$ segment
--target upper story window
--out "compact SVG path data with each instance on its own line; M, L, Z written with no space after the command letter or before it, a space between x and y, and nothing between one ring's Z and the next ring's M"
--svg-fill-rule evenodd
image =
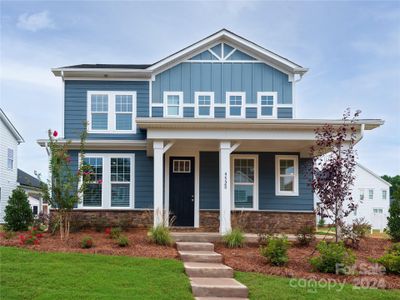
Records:
M88 94L88 114L87 118L89 123L88 128L88 132L97 133L136 133L135 118L135 114L136 92L95 92L90 91Z
M298 167L298 156L294 155L277 155L275 158L276 182L276 195L285 196L298 196L298 178L299 174Z
M363 201L365 199L364 190L365 189L359 189L359 200Z
M9 148L7 150L7 167L9 170L13 170L14 168L14 150Z
M373 189L369 189L368 192L368 196L369 200L373 200L374 194L374 190Z
M227 92L226 94L227 110L227 117L234 118L243 118L245 115L245 107L244 105L246 101L244 92Z
M164 92L164 117L182 117L183 115L182 110L183 96L183 92Z
M387 190L382 190L382 199L385 200L387 199Z
M275 92L258 92L257 95L257 100L258 106L257 110L258 114L258 118L275 118L276 116L276 111L277 93Z
M195 92L195 116L199 118L210 117L214 117L214 111L213 107L214 101L214 92Z

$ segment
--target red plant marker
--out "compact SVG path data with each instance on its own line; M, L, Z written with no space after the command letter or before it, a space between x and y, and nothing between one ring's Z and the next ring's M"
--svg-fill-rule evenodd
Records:
M56 137L58 136L58 132L56 130L53 132L53 136Z

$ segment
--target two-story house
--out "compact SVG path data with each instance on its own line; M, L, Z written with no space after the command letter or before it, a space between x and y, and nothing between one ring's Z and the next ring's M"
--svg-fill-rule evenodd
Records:
M4 211L12 192L17 186L17 148L19 144L25 142L21 135L0 107L0 223L4 223Z
M76 210L82 220L90 222L98 216L110 219L128 218L133 226L145 225L148 211L154 212L152 222L156 225L169 220L168 216L174 216L174 226L192 227L207 231L227 232L240 212L245 211L247 216L245 231L254 232L273 228L281 232L294 232L306 223L316 224L313 209L313 193L309 184L310 176L306 169L310 165L309 148L314 142L314 128L327 123L334 125L343 124L341 120L296 119L295 85L307 71L307 69L227 30L223 29L151 65L95 65L85 64L52 69L54 74L62 78L64 85L63 141L71 140L71 154L73 165L78 166L79 133L84 129L84 122L88 121L88 137L85 161L94 168L93 180ZM364 131L374 129L382 124L382 120L357 120L356 125L360 140ZM45 145L44 139L39 144Z

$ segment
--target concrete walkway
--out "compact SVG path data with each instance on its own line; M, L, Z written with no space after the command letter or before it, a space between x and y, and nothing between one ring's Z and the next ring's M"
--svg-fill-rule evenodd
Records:
M214 252L214 244L207 242L198 242L197 238L195 242L184 241L176 243L178 251L182 260L184 261L185 272L189 277L193 295L198 300L219 300L224 299L229 300L242 299L247 299L248 295L248 288L233 278L233 269L227 266L222 263L223 259L221 254Z

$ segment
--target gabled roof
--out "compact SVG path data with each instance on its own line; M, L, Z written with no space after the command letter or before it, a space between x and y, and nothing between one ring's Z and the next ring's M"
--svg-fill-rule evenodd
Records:
M289 74L298 74L302 75L309 70L297 64L292 61L256 44L226 29L222 29L217 32L166 57L150 65L144 64L84 64L55 68L51 70L57 76L91 76L95 75L99 76L100 72L102 76L107 77L111 74L115 77L121 77L125 76L143 78L148 78L176 65L212 46L220 42L226 42L248 53L269 65Z
M358 167L359 167L371 175L375 177L382 182L390 187L393 186L390 183L385 180L380 176L372 171L366 167L362 165L359 163L357 163Z
M40 188L41 186L41 181L33 176L25 172L20 169L18 169L17 172L17 182L22 186L30 187L35 188Z
M19 144L24 142L24 140L20 134L10 120L6 115L2 109L0 107L0 118L5 125L13 135Z

